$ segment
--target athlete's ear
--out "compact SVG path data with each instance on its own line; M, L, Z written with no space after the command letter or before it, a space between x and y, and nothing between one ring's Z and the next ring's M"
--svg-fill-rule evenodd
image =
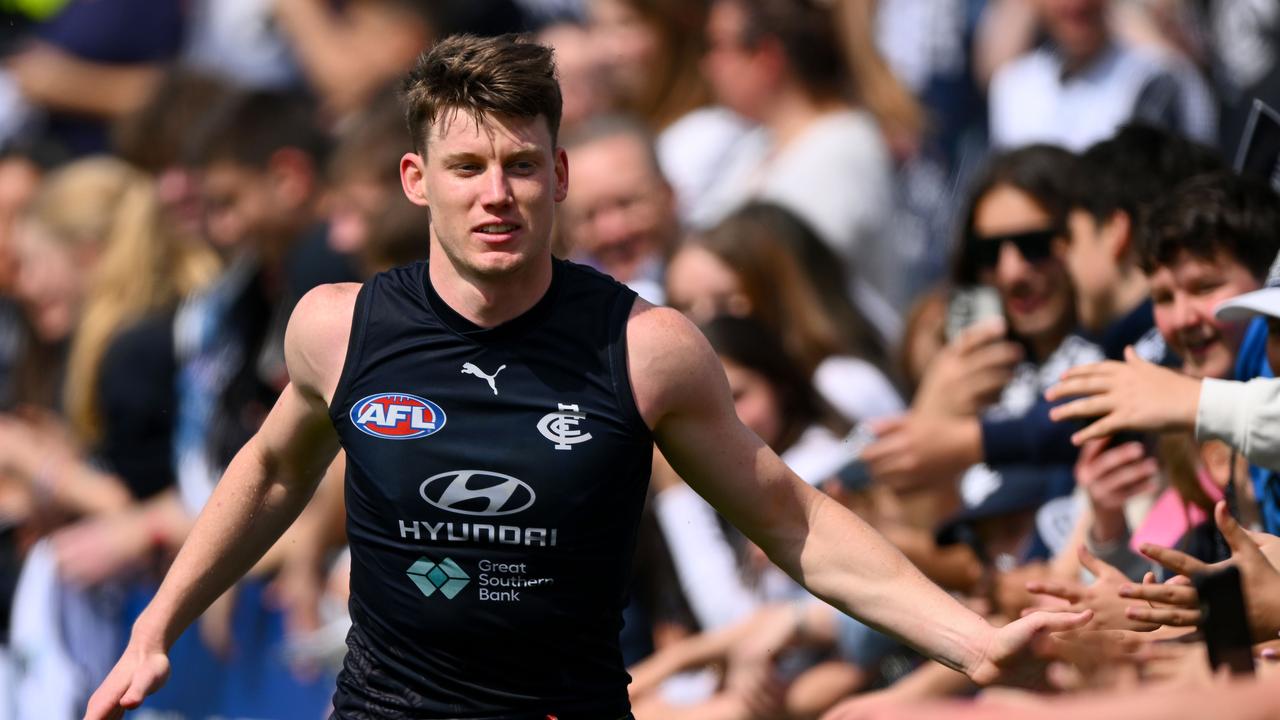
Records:
M555 150L555 160L554 165L556 184L554 200L561 203L567 197L568 187L568 164L567 153L563 147L557 147Z
M426 159L416 153L409 152L403 155L400 162L400 176L404 194L413 204L426 207L430 205L425 188Z

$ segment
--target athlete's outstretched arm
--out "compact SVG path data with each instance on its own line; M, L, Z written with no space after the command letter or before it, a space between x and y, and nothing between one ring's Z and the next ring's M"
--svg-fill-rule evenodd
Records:
M685 480L758 545L782 568L815 594L841 610L897 636L946 665L962 671L979 683L990 683L1016 670L1023 652L1039 632L1075 629L1089 620L1088 614L1034 614L997 630L924 577L892 544L852 513L799 479L760 439L737 420L721 364L701 334L679 313L638 301L627 328L629 370L637 404L665 456Z
M254 437L234 456L152 601L136 621L126 651L88 703L85 719L117 718L163 684L169 672L167 652L186 627L260 558L301 512L338 447L336 433L328 417L327 404L341 371L357 286L325 286L308 293L295 310L286 335L286 358L292 379Z

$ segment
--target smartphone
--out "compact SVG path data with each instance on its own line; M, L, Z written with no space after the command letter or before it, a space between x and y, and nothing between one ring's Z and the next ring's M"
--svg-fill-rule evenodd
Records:
M945 326L946 341L950 343L966 329L982 321L998 317L1003 318L1003 306L999 293L995 288L984 285L976 285L953 289L948 303Z
M1228 666L1232 674L1253 674L1252 639L1246 613L1245 602L1241 587L1239 569L1234 566L1228 566L1221 570L1197 575L1192 579L1198 594L1202 616L1201 625L1207 645L1210 664L1215 671L1224 664Z

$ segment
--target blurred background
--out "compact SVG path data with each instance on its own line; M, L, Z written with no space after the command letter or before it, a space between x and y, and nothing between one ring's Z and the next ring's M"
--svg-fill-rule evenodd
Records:
M1028 663L1028 690L978 693L964 678L808 596L660 461L655 464L622 638L637 718L1050 717L1279 717L1271 668L1280 624L1280 541L1276 394L1248 381L1271 377L1269 273L1280 246L1280 206L1273 190L1280 147L1280 107L1280 0L3 0L0 16L0 718L78 718L231 456L255 431L286 382L282 334L293 305L310 288L425 259L430 215L403 198L397 168L410 143L397 90L419 53L450 33L524 33L555 49L565 107L559 141L570 153L570 191L557 216L555 254L596 268L699 323L725 366L740 418L802 476L878 528L932 579L999 624L1031 608L1095 610L1089 630L1045 643ZM325 718L347 628L341 457L296 525L174 648L171 682L134 717ZM1246 626L1243 642L1206 623L1193 575L1226 566L1239 568L1230 612ZM1212 671L1230 647L1258 660L1231 677ZM1044 395L1072 367L1084 378L1049 401ZM1258 291L1263 299L1218 313L1222 301ZM1095 397L1060 422L1064 398ZM1094 440L1071 438L1099 417ZM1152 559L1143 542L1176 552Z

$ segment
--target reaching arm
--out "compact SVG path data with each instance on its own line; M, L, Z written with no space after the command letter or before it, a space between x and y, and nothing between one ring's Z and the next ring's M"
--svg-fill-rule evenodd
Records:
M328 418L327 403L335 388L345 352L349 323L334 323L331 318L352 316L356 291L355 285L317 287L298 304L286 335L286 358L292 379L254 437L235 456L214 491L151 603L138 618L125 653L89 702L86 719L118 717L124 709L137 707L146 695L161 687L168 674L167 651L186 627L264 554L300 513L338 448L336 433Z
M722 368L702 336L678 312L637 302L627 332L630 373L637 403L666 458L685 480L768 554L777 565L830 604L904 640L952 668L961 669L979 682L995 681L1037 632L1075 627L1088 620L1087 614L1052 617L1040 613L1031 624L1014 623L998 632L927 579L894 546L856 516L799 479L765 444L736 419Z

